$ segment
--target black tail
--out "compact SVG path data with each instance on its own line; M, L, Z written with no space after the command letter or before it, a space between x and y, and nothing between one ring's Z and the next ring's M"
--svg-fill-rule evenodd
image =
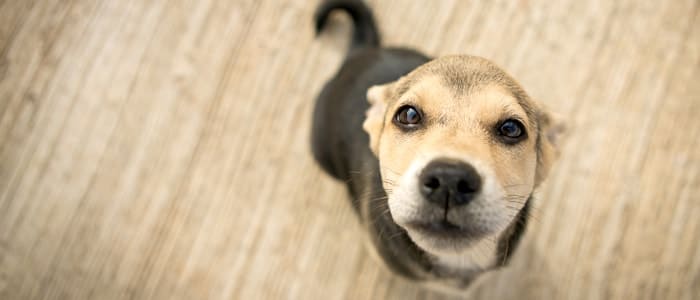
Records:
M326 0L321 3L317 9L314 17L317 36L321 32L325 25L329 15L332 11L338 9L346 11L352 18L354 25L354 31L351 49L366 47L378 47L380 44L380 37L372 14L368 7L360 0Z

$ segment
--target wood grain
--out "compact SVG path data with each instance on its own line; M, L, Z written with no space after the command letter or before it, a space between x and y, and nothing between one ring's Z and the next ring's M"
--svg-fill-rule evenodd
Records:
M0 1L0 299L119 299L439 299L444 297L393 276L363 249L361 231L348 204L343 185L326 177L312 161L308 144L311 111L315 94L340 65L351 30L346 16L333 16L327 31L315 39L311 19L315 4L307 1L206 0L100 1L72 0ZM531 228L509 267L483 276L465 295L477 299L697 299L700 295L700 50L700 12L698 0L660 1L455 1L375 1L370 1L387 45L409 45L434 56L463 52L491 58L519 79L531 95L567 119L569 129L558 164L539 194Z

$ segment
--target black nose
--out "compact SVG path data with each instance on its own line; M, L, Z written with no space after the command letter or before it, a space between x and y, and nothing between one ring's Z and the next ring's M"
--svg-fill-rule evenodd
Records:
M427 165L423 170L419 177L420 191L428 201L435 203L442 206L455 206L468 204L480 190L481 186L481 178L473 166L463 162L448 160L435 160Z

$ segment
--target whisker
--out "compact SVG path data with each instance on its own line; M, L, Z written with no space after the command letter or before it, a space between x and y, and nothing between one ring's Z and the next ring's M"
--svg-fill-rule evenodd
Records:
M518 184L512 184L504 185L503 188L510 188L514 187L525 186L529 184L520 183Z
M510 241L508 240L506 240L505 248L503 253L503 257L501 261L500 265L503 266L505 265L508 257L508 254L510 246Z
M391 240L396 238L402 235L404 233L401 231L397 231L396 233L392 234L392 235L387 237L388 240Z
M526 219L529 221L531 220L541 225L542 223L539 217L531 212L532 211L529 211L525 212ZM513 219L511 218L516 218L517 216L521 211L522 210L519 210L510 215L508 215L508 218ZM518 223L523 225L523 221L520 219L518 219Z

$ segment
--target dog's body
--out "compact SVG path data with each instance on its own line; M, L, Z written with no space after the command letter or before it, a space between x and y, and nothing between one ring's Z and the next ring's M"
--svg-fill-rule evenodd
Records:
M325 1L316 13L316 30L321 31L330 12L340 8L350 14L355 25L353 41L345 61L335 77L326 84L318 98L313 118L312 147L314 156L324 170L336 178L345 181L353 199L352 203L370 237L373 247L393 271L414 280L445 283L459 287L465 286L480 273L505 263L517 244L525 228L532 191L544 177L549 161L544 162L550 152L540 137L544 126L538 124L541 112L529 102L526 94L507 75L485 60L473 57L456 57L440 59L430 62L429 58L413 50L380 47L378 34L370 11L360 1ZM513 142L514 146L500 145L484 129L472 129L485 122L478 117L499 110L502 105L528 125L520 125L523 130L530 129L536 137ZM476 99L469 105L461 103L447 110L439 110L454 105L456 99L477 98L497 99L478 106ZM468 123L457 117L454 122L451 113L463 111L465 120L472 111L485 110ZM470 139L485 143L481 151L465 141ZM499 165L512 157L513 161L504 167ZM393 119L390 108L399 107ZM508 200L497 206L493 203L502 199ZM507 199L517 193L517 201ZM514 130L510 122L506 130ZM423 109L414 108L421 102ZM415 122L419 115L425 119Z

